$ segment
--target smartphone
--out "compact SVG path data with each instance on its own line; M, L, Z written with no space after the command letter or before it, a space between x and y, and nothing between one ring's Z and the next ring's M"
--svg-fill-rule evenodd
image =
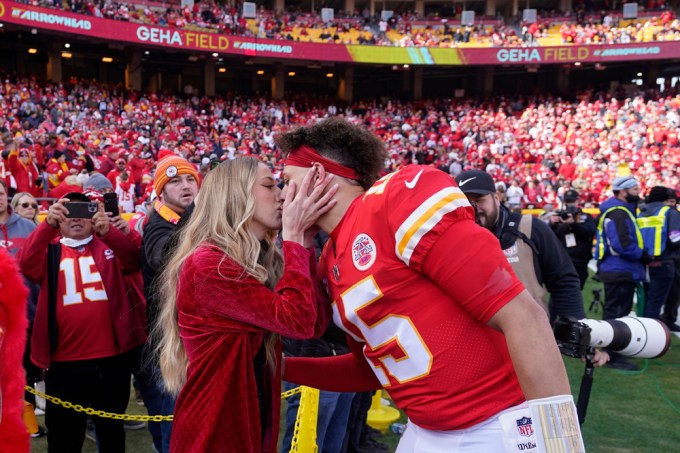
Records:
M104 209L106 213L111 213L113 217L119 216L119 212L118 197L116 193L106 193L103 195L104 201Z
M96 202L69 202L64 204L68 211L67 218L78 218L91 219L95 215L98 210L98 206Z

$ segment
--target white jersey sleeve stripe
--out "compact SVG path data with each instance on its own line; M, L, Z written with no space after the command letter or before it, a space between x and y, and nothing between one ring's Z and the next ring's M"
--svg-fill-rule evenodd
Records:
M398 229L395 235L396 249L397 256L408 266L413 253L421 239L433 228L438 224L445 215L461 207L469 207L470 205L464 194L456 187L447 187L434 194L419 206L402 224Z

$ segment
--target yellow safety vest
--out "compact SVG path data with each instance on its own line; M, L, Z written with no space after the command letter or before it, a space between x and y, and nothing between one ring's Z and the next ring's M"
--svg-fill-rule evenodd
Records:
M643 240L645 247L650 254L657 257L662 255L665 249L667 232L667 221L666 223L667 213L671 207L668 206L662 206L655 215L649 216L642 216L638 217L637 222L642 235Z
M605 247L606 237L604 231L604 220L609 213L615 210L623 210L630 218L635 229L638 245L638 247L642 249L644 245L643 239L635 217L629 210L622 206L615 206L605 211L600 217L598 224L596 236L596 245L597 255L596 259L599 261L605 256Z

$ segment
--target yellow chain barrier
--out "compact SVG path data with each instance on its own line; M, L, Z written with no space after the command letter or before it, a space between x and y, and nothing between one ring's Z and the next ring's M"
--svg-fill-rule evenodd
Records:
M89 415L93 415L105 418L120 420L148 421L155 422L172 421L173 417L172 415L167 416L157 415L135 415L111 413L83 406L79 404L74 404L70 402L61 400L60 398L45 394L36 390L30 386L25 386L25 390L54 404L59 405L67 409L72 409L78 412L83 412Z
M316 442L316 429L318 414L319 391L309 387L301 386L281 393L281 398L285 399L297 393L301 394L291 447L291 452L316 453L318 449ZM25 390L54 404L59 405L65 408L104 418L119 420L129 420L149 422L155 422L172 421L174 416L150 415L135 415L111 413L72 403L36 390L30 386L25 386Z

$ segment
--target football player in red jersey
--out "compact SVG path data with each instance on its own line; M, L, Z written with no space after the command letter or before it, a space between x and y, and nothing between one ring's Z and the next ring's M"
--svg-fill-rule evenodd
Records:
M339 187L336 206L320 218L317 225L331 236L321 257L320 270L332 304L335 321L348 335L353 354L326 358L286 358L285 380L333 391L364 391L383 387L410 419L397 452L464 451L534 451L546 443L539 424L553 422L560 426L559 444L573 447L567 451L584 451L575 409L562 359L544 312L518 280L497 245L495 237L475 223L474 210L450 176L431 167L409 165L380 179L386 155L381 140L366 130L339 119L328 119L307 128L301 128L276 138L286 160L282 179L295 182L297 187L309 167L316 167L320 182L330 173ZM562 411L563 417L550 420L545 416L552 411Z

